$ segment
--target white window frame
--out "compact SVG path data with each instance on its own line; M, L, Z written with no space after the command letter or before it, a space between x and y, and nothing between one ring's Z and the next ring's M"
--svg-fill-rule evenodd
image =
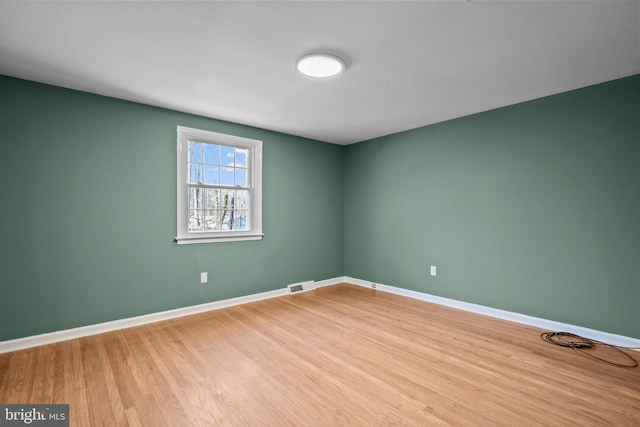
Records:
M186 244L237 241L254 240L259 240L263 238L262 223L262 141L258 140L191 128L178 126L177 131L177 234L175 240L178 244ZM249 192L249 222L247 230L205 231L189 232L188 225L188 150L189 140L240 148L248 150L247 181Z

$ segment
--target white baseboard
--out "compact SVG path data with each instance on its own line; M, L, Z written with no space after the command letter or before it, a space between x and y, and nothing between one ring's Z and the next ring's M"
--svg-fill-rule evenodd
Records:
M472 312L536 327L549 331L560 331L573 333L588 338L621 347L640 348L640 339L610 333L574 325L535 317L465 302L392 286L345 276L344 282L368 288L372 288L372 283L376 283L376 289L382 291L404 296L424 301Z
M288 295L288 288L283 288L256 294L154 313L92 325L10 340L0 342L0 354L83 337L132 327L224 308L247 303ZM391 293L502 319L537 327L551 331L562 331L574 333L582 336L622 347L640 348L640 339L628 337L535 317L465 302L382 284L375 282L377 290ZM345 283L371 288L372 282L346 276L342 276L334 278L315 282L316 287L322 287Z
M170 310L97 324L15 339L0 342L0 354L77 338L113 331L156 322L205 312L281 296L288 295L288 290L285 288L244 296L192 306Z
M315 282L316 288L321 287L329 286L347 282L346 277L344 276L334 278Z

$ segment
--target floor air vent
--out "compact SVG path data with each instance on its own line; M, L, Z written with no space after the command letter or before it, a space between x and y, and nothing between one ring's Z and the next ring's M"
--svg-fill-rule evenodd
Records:
M315 290L316 289L315 282L313 281L305 281L307 282L302 282L288 285L289 292L290 294L294 294L308 291Z

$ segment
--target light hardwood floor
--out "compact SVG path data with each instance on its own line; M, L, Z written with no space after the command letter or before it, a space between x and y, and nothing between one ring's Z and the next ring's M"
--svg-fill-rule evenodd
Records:
M343 284L318 290L31 349L0 355L0 403L69 403L73 426L347 426L399 425L404 426L603 426L640 426L640 368L620 368L593 361L569 350L541 342L538 329L355 286Z

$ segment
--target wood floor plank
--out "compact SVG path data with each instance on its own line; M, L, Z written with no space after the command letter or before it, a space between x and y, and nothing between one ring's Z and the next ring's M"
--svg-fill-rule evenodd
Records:
M311 292L278 298L16 352L0 355L0 403L69 403L71 426L387 426L508 426L519 425L640 426L640 368L622 368L600 363L577 353L542 342L537 328L479 315L343 283ZM600 350L599 355L614 359L618 355ZM629 352L638 360L640 353Z
M70 419L77 426L85 425L90 426L90 415L95 409L90 407L87 399L87 395L93 392L91 386L85 375L85 369L82 361L83 345L84 339L77 339L67 342L60 343L53 345L57 347L68 344L68 352L64 367L65 389L65 396L67 400L59 403L69 403ZM34 403L32 402L19 402L22 403Z

